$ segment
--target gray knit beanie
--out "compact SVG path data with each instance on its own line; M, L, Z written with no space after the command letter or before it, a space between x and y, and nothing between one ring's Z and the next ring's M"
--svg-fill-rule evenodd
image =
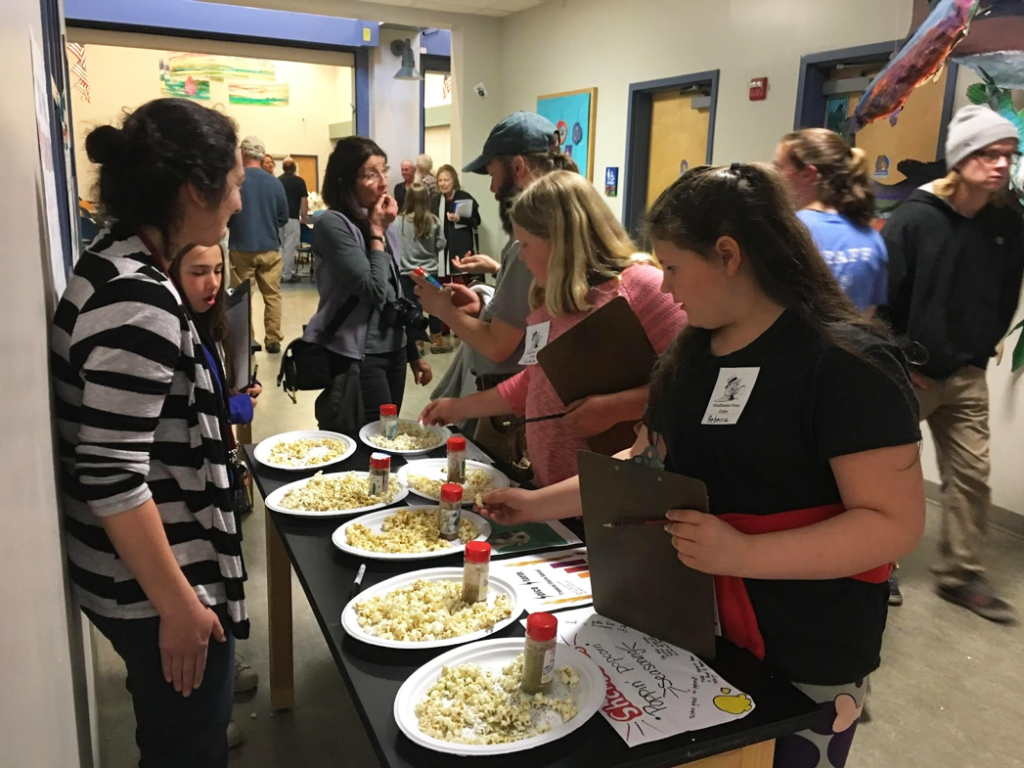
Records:
M987 106L977 105L967 105L957 111L948 127L946 143L946 163L949 170L953 169L971 154L995 142L1008 139L1020 139L1015 126L1008 120L999 115Z

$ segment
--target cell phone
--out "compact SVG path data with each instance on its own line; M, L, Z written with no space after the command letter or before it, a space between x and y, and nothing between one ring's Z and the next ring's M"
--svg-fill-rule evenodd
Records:
M413 272L418 276L430 283L431 285L440 290L443 289L443 285L434 277L428 274L423 267L416 267Z

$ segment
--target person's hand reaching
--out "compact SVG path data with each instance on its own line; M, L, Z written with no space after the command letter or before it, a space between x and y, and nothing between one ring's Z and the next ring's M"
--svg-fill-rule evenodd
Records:
M483 506L473 506L480 514L500 525L506 526L534 522L543 519L543 513L533 499L536 492L517 488L508 488L491 491L483 494Z
M472 274L497 274L500 269L500 264L491 257L486 255L468 252L462 257L453 257L452 262L455 267L460 270Z

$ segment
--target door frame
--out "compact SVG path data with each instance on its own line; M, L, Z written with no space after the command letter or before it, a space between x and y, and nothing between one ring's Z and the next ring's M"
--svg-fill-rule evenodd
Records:
M636 237L645 212L650 154L650 138L653 98L657 94L694 86L710 86L710 109L705 163L710 164L712 160L720 70L715 69L697 73L633 83L629 87L622 220L626 230Z
M903 41L895 40L804 55L800 58L798 87L794 118L794 130L813 127L824 127L827 97L822 94L822 87L827 80L830 69L840 64L855 64L876 61L881 57L899 50ZM947 60L946 65L948 69L936 153L936 157L944 157L947 129L954 112L959 67L956 63Z
M421 155L425 152L425 82L427 71L451 75L451 57L423 53L420 57L420 72L423 78L420 82L419 121L419 151Z

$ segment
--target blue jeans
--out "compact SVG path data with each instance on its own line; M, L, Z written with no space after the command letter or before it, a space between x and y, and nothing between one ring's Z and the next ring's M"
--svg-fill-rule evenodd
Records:
M201 686L186 699L164 680L158 643L159 618L125 620L102 617L88 610L82 610L110 642L127 667L126 687L132 696L136 720L136 741L141 754L138 768L224 768L228 761L227 728L231 718L234 689L234 642L226 609L220 606L215 609L227 636L227 642L210 641L206 668Z

